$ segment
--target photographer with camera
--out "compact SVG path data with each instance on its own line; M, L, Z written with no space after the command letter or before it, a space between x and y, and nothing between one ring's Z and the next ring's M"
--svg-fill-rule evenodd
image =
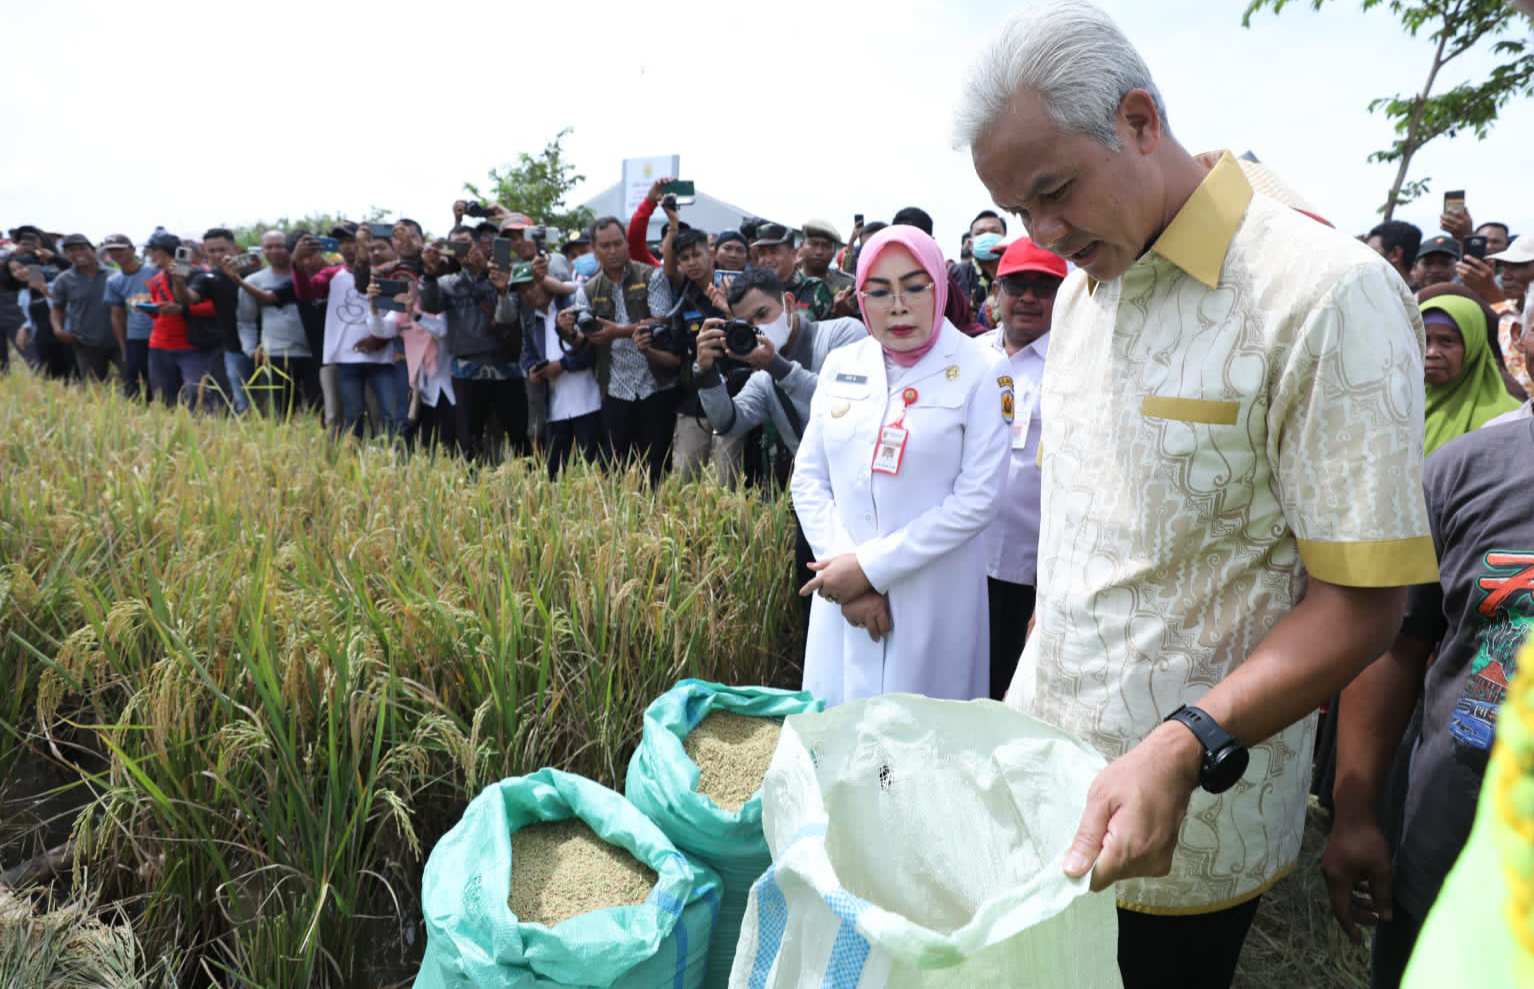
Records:
M244 414L251 405L244 386L255 371L251 355L259 341L252 335L242 340L238 311L242 290L262 301L273 300L272 293L247 282L241 273L239 253L234 234L226 228L211 228L204 234L203 249L208 267L193 272L187 279L187 296L193 307L204 301L212 302L212 317L199 316L194 309L187 318L193 335L202 332L217 338L223 355L214 357L213 373L217 380L223 372L220 388L226 385L236 414ZM200 329L195 324L200 320L207 321Z
M437 245L427 245L422 254L424 274L420 284L420 307L426 314L444 314L447 323L446 350L450 358L457 413L457 440L463 457L483 463L499 452L488 445L486 434L492 413L499 420L515 453L528 452L528 411L525 376L519 362L522 340L517 298L509 292L510 271L492 263L469 226L457 226L450 233L446 247L461 269L449 274L449 261Z
M634 339L639 330L658 321L651 315L668 312L672 295L663 270L630 259L629 247L622 221L607 215L593 224L593 244L600 268L576 293L577 329L588 336L588 343L596 348L595 372L603 390L603 416L609 455L620 462L634 457L645 461L652 484L658 485L666 466L675 423L676 389L658 381L645 354L641 352Z
M147 284L149 295L148 310L154 315L149 345L149 376L151 391L168 407L181 400L200 408L209 386L217 384L212 372L212 361L219 352L216 333L211 339L206 336L207 322L199 323L195 331L187 315L211 318L214 306L208 300L194 304L189 301L186 280L191 273L191 253L176 235L161 231L151 236L146 245L149 263L159 271Z
M734 318L706 320L697 341L697 356L694 371L700 403L717 435L727 437L743 435L764 422L771 421L789 454L795 453L807 419L820 368L831 351L863 339L867 334L862 322L848 317L815 322L796 310L796 300L779 278L766 268L750 267L733 281L727 299ZM752 369L748 379L732 399L720 369L726 358Z
M577 328L573 299L550 293L541 278L532 277L517 286L523 333L522 364L531 385L537 385L545 408L540 409L546 428L548 469L551 480L557 477L574 449L590 462L595 462L601 454L602 428L602 393L594 369L598 349Z
M667 307L665 323L635 337L658 375L674 376L677 382L677 413L672 443L673 455L672 472L687 480L699 473L711 461L721 484L732 484L741 472L744 437L715 437L698 400L693 370L697 339L706 320L728 318L728 305L722 279L717 277L706 233L681 224L674 210L667 210L672 222L661 246L668 271L676 272L669 284L676 286L674 303Z
M248 290L240 293L237 311L239 337L251 356L254 365L267 368L263 405L267 415L290 416L294 409L313 403L318 387L317 371L293 282L292 259L286 236L280 230L268 230L261 236L261 250L267 266L244 279Z

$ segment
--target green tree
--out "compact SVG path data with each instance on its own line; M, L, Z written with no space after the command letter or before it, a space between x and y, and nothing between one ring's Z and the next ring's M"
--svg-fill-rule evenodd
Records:
M232 225L226 224L235 235L237 243L241 248L259 246L261 235L270 230L279 230L286 234L298 229L303 229L315 234L324 234L337 224L347 219L340 214L324 213L311 213L299 218L280 217L274 221L259 220L251 223ZM372 205L357 222L382 222L388 217L388 210Z
M517 164L500 169L491 168L484 191L473 182L465 182L464 187L469 195L481 201L493 201L511 210L524 213L547 226L567 231L583 228L594 220L591 211L583 207L567 209L564 201L570 190L584 179L565 158L562 141L572 131L566 127L535 156L520 152Z
M1496 120L1500 109L1514 97L1534 93L1534 53L1526 41L1503 37L1516 21L1525 30L1528 23L1504 0L1361 0L1363 10L1386 5L1413 38L1426 28L1436 48L1422 89L1409 97L1398 94L1370 101L1369 112L1382 111L1393 122L1396 136L1389 147L1370 154L1369 161L1398 163L1395 178L1380 213L1389 221L1397 208L1428 192L1429 177L1407 181L1412 159L1426 144L1443 135L1455 136L1464 129L1483 140ZM1443 68L1489 39L1490 51L1497 63L1483 79L1464 82L1444 92L1433 93ZM1249 0L1242 25L1249 28L1253 15L1267 7L1278 15L1290 0ZM1319 10L1328 0L1308 0L1313 9Z

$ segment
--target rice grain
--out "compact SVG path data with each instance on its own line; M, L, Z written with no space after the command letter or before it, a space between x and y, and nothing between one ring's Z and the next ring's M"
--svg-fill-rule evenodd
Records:
M509 906L520 922L552 926L573 917L599 909L642 904L658 880L657 874L620 847L604 842L583 820L573 819L528 825L512 834L512 870Z
M777 745L781 730L781 719L744 716L728 711L716 710L708 715L684 740L684 751L700 769L697 791L724 810L736 812L758 791Z

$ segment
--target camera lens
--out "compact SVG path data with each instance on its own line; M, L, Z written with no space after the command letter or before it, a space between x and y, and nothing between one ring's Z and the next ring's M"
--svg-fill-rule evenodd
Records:
M758 346L756 327L751 323L744 320L729 320L724 327L726 350L733 355L743 357L753 352Z

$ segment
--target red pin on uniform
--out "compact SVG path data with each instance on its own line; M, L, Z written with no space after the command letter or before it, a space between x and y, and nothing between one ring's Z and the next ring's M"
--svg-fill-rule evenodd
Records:
M916 388L908 387L902 392L902 398L905 405L909 406L915 403L919 397L919 393Z

